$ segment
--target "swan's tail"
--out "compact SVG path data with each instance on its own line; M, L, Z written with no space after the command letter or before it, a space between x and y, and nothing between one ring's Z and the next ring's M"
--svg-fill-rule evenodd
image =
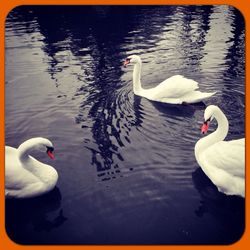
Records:
M217 93L216 91L214 92L200 92L200 94L202 98L202 99L206 99L211 97L212 96ZM197 92L199 92L198 90Z
M182 99L184 103L196 103L201 102L206 99L210 98L212 96L218 92L206 92L194 91L193 93L183 97Z

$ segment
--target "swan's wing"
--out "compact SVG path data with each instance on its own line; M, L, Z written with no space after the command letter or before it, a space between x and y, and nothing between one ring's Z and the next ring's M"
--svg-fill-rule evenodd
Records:
M39 182L39 179L34 175L24 168L23 168L18 156L18 152L17 149L10 147L6 146L5 149L5 189L12 190L19 190L25 188L26 186L31 185L36 182Z
M245 140L244 138L242 139L235 140L229 141L222 141L215 144L207 149L204 153L204 157L209 165L214 166L219 169L226 171L228 174L239 177L244 178L245 176Z
M199 88L197 82L191 79L186 78L183 76L179 75L175 75L167 79L154 88L155 92L156 98L178 98L183 96L189 92L191 92Z

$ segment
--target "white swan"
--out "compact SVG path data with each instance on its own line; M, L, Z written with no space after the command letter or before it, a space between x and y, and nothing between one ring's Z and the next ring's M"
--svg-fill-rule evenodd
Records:
M53 152L54 148L52 144L49 140L45 138L37 137L28 140L21 144L17 149L9 146L5 146L5 194L6 198L29 198L38 196L50 191L54 188L56 184L58 179L58 175L56 170L52 167L37 160L30 155L31 150L41 148L46 150L49 157L53 159L54 157Z
M218 126L217 130L211 134L199 140L195 146L195 156L198 163L204 172L217 187L219 191L229 195L237 195L245 198L245 138L228 141L224 141L225 138L228 132L229 127L228 120L220 108L214 105L211 105L206 108L204 115L205 121L203 124L201 129L202 133L206 133L210 123L214 118L217 120Z
M176 75L169 78L162 82L154 88L147 89L143 89L141 85L141 73L142 61L138 55L132 55L127 57L123 64L125 68L130 63L134 64L133 77L133 90L136 95L144 97L150 100L155 101L172 104L193 103L197 103L202 101L210 97L217 92L206 93L198 91L197 90L199 87L197 82L193 80L184 77L180 75Z

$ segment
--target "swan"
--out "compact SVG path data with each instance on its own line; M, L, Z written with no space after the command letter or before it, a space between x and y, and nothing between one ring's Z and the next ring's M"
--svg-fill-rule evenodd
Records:
M18 148L14 148L9 146L5 146L5 194L6 198L30 198L38 196L48 192L54 188L57 182L58 178L58 174L56 170L52 167L37 160L33 157L30 154L33 149L45 149L48 155L52 159L54 159L54 153L53 155L54 148L52 143L48 139L40 137L35 137L37 138L32 138L22 143Z
M201 131L204 135L208 130L209 124L213 119L217 120L218 126L215 132L201 139L196 143L194 151L195 151L195 157L198 163L204 172L217 187L219 191L227 195L236 195L245 198L245 138L228 141L224 141L229 129L229 124L225 115L219 107L214 105L210 105L205 109L204 116L205 121L202 126Z
M124 60L123 66L126 67L129 63L134 64L133 77L133 90L136 95L144 97L150 100L155 101L172 104L195 103L200 102L210 97L216 93L216 92L207 93L196 90L199 88L198 84L195 80L188 79L181 75L175 75L167 79L156 86L156 87L148 89L143 89L141 85L141 73L142 63L141 58L137 55L131 55Z

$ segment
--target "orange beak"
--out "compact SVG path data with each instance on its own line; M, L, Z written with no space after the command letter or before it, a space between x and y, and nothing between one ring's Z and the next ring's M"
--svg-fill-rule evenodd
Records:
M209 121L205 121L207 122L204 122L201 128L201 133L203 134L207 133L209 126Z
M47 152L48 156L52 159L55 159L55 157L52 150L47 150Z
M130 63L130 59L126 58L128 59L125 59L124 63L123 61L123 66L125 67Z

